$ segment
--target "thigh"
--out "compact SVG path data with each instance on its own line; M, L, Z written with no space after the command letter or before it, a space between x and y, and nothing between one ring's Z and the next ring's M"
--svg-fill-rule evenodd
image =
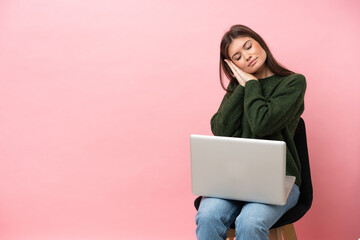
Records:
M249 221L253 220L257 222L260 222L265 225L267 229L271 228L276 221L291 208L295 206L298 200L300 193L298 186L294 185L289 195L287 203L283 206L279 205L266 204L258 203L246 203L243 207L240 214L236 220L237 222L242 220Z

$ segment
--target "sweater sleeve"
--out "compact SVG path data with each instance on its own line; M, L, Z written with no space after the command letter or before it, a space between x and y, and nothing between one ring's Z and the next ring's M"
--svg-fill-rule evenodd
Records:
M282 83L278 86L269 99L265 99L263 95L261 86L259 82L255 80L248 81L245 86L245 94L244 101L245 115L248 120L251 129L253 133L260 137L269 135L280 131L288 125L289 121L291 121L299 111L302 113L304 109L304 96L306 88L306 81L304 76L300 74L294 74L284 79Z
M228 90L233 90L233 93L226 93L222 101L218 110L211 119L211 129L214 135L219 136L229 136L240 135L242 122L241 121L244 109L244 100L245 88L242 86L231 82L229 85Z

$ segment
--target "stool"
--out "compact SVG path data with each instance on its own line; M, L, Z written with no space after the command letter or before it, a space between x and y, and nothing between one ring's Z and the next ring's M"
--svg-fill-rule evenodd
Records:
M290 224L276 228L270 229L269 240L297 240L297 238L295 230L293 224ZM235 236L235 229L231 229L233 228L229 229L227 237L227 240L234 240Z

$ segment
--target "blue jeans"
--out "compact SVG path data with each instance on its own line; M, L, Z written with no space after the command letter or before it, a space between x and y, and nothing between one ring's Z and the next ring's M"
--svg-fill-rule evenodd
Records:
M269 230L272 226L284 213L296 205L300 194L299 188L295 183L289 196L286 204L282 206L276 205L238 201L209 197L203 197L202 199L197 213L195 219L197 227L196 230L197 240L225 240L231 224L235 222L236 240L268 240L269 236Z

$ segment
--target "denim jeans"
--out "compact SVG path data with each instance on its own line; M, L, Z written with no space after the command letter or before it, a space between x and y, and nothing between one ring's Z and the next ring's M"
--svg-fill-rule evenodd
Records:
M197 240L225 240L231 224L235 222L236 240L268 240L269 236L269 230L276 221L287 211L296 205L300 194L299 188L295 183L289 196L286 204L282 206L276 205L238 201L209 197L203 197L202 199L197 213L195 219L197 227L196 230Z

